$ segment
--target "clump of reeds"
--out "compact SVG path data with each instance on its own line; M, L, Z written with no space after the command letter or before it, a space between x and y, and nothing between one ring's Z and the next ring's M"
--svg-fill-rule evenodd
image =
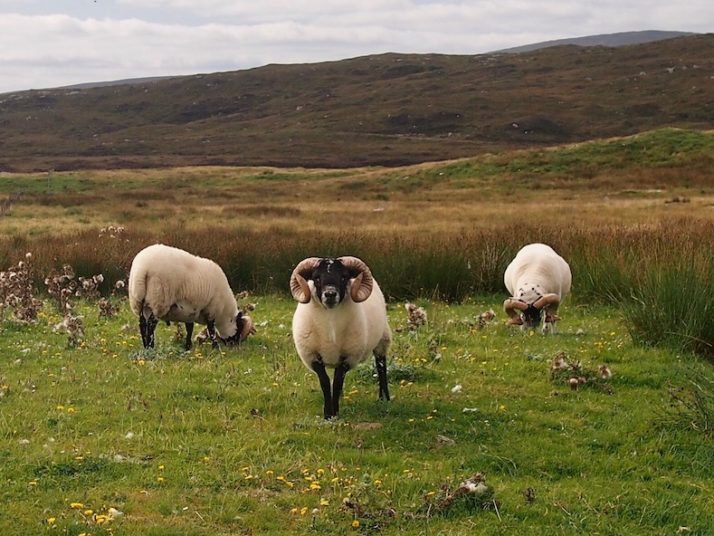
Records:
M618 299L623 308L629 331L635 341L645 345L665 345L707 356L714 357L714 291L714 262L710 252L691 252L678 259L655 263L633 278L629 293L619 295Z

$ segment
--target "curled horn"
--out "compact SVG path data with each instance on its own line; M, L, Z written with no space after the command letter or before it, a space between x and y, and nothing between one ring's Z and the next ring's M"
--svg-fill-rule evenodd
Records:
M242 315L243 325L240 336L240 341L243 341L248 338L249 335L253 335L257 332L251 317L247 315Z
M295 300L301 303L308 303L311 298L311 292L307 282L307 280L319 263L321 259L316 257L311 257L305 259L298 264L293 271L290 280L290 286L291 292Z
M560 295L553 293L549 293L551 294L546 294L542 296L537 300L532 305L539 310L547 306L560 303Z
M520 316L515 313L515 309L519 310L524 311L528 308L528 304L524 302L514 298L509 298L504 301L503 307L505 311L509 317L509 324L522 324L522 320Z
M370 270L364 262L358 258L350 256L337 258L351 272L357 272L351 284L350 293L352 300L357 303L365 301L371 294L373 286L373 278Z

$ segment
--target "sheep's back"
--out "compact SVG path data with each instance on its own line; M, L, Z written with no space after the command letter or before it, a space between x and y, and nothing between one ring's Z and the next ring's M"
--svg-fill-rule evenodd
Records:
M130 305L135 314L139 314L144 303L151 308L155 315L160 318L164 317L173 303L187 302L202 310L215 298L218 286L227 285L226 278L219 266L210 260L195 256L182 250L168 246L157 244L146 248L137 254L132 264L129 280ZM221 289L221 295L226 293L226 289ZM228 286L228 294L232 295Z
M511 295L515 295L521 285L526 283L531 284L540 284L546 292L552 292L564 296L570 291L571 283L571 273L567 262L550 247L544 244L529 244L521 249L507 268L504 274L504 283Z

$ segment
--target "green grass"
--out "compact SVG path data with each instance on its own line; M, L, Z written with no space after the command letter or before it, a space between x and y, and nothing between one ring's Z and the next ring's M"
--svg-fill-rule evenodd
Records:
M633 345L618 309L599 305L578 306L566 301L558 335L546 337L505 328L503 314L481 331L473 327L476 315L501 302L501 295L468 300L461 305L422 301L429 314L429 326L414 333L407 331L404 309L397 301L388 307L395 338L390 357L392 402L379 403L370 363L347 375L341 420L326 424L320 417L322 402L316 378L299 363L289 336L293 302L274 296L253 296L258 333L241 348L213 351L205 345L185 354L173 341L173 327L159 326L156 351L141 351L136 322L123 301L120 318L99 321L94 306L84 306L86 340L79 348L68 348L65 336L52 330L59 317L48 304L34 327L2 323L0 422L0 534L19 534L209 535L223 534L455 534L672 534L687 526L692 534L710 534L714 527L714 452L710 438L679 409L669 390L691 385L691 377L710 377L710 365L690 355ZM499 507L480 511L462 502L435 516L427 507L445 483L453 487L479 470L484 473ZM614 371L608 388L587 384L576 391L550 379L550 361L560 350L589 367L604 363ZM104 514L113 507L125 514L98 527L83 510ZM531 503L524 496L530 487L536 496ZM350 496L352 508L342 504Z
M709 180L702 180L701 174L708 175L707 169L711 168L714 149L714 136L705 132L665 128L625 138L592 141L556 149L523 151L519 153L508 153L461 160L415 173L406 182L396 174L392 181L399 184L404 188L422 188L430 183L452 180L459 182L481 179L483 189L505 188L510 184L519 188L551 189L579 185L585 187L628 171L631 181L639 169L651 170L680 168L683 174L701 178L682 181L689 185L707 185ZM494 176L502 179L496 184L492 184ZM642 178L643 182L653 180L651 176ZM669 182L662 181L659 186L665 188Z

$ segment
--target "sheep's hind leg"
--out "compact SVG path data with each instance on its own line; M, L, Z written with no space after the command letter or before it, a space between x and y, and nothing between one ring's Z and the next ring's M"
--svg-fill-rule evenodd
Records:
M318 377L323 394L324 402L324 417L327 421L334 416L331 392L330 380L325 369L324 363L322 361L320 357L311 363L311 367Z
M389 401L390 397L388 388L387 369L386 355L375 353L375 363L377 371L379 386L379 399Z
M158 321L152 312L148 317L148 318L141 314L139 319L141 336L144 348L154 348L155 344L155 329L158 324Z
M333 381L332 396L332 404L333 416L337 417L339 414L339 400L343 390L344 378L346 374L350 369L349 365L342 361L335 369Z
M192 322L187 322L185 323L186 329L185 348L186 352L192 348L192 335L194 327L194 323Z

